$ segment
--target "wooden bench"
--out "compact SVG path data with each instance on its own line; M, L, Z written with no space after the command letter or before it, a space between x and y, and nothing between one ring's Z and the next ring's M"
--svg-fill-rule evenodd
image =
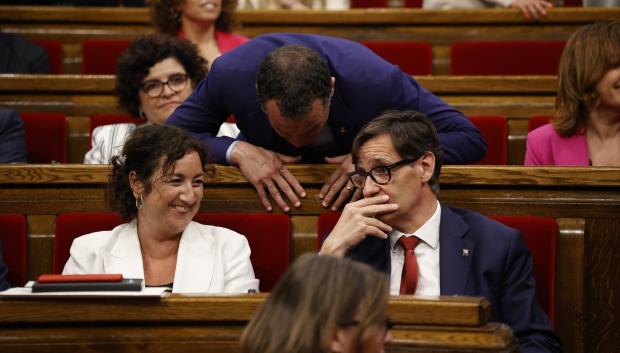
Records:
M30 352L90 352L94 349L98 352L136 351L145 352L209 352L240 352L239 341L241 331L267 297L263 294L223 297L170 295L160 299L139 298L73 299L69 298L28 300L0 299L0 350L5 353ZM510 353L518 351L516 339L508 326L488 322L490 315L490 304L486 299L469 297L441 297L437 299L427 299L394 297L389 300L388 314L396 325L392 332L394 339L387 347L390 352L425 352L432 351L451 352Z
M356 9L341 11L239 10L238 17L242 26L238 32L251 37L270 32L298 32L330 35L357 40L407 40L432 42L434 55L433 74L449 74L449 45L457 40L565 40L580 26L597 21L608 21L620 18L620 8L556 8L551 10L546 18L536 22L527 21L517 9L484 9L447 11L441 10L399 9ZM64 43L65 73L80 73L81 57L80 41L89 38L123 38L130 39L153 30L150 21L149 10L145 8L117 8L0 6L0 31L19 34L32 38L48 38L59 39Z
M423 86L441 97L447 102L468 115L497 115L507 117L509 126L508 147L508 164L522 165L525 152L525 141L527 134L527 124L530 117L537 115L553 115L557 80L552 76L463 77L451 76L421 76L416 78ZM114 76L38 75L0 75L0 107L7 107L22 111L52 111L63 112L69 117L69 160L73 163L81 163L86 152L89 148L89 117L95 114L120 113L114 95Z
M449 206L468 208L485 214L502 215L537 215L554 217L559 227L557 247L555 315L556 329L564 344L566 353L597 352L610 353L616 351L620 320L615 308L620 307L620 297L611 294L620 292L620 267L617 260L620 242L620 169L606 168L468 167L446 166L442 171L440 200ZM27 215L28 233L28 273L30 279L52 271L53 240L56 214L63 212L106 211L104 200L104 187L109 171L108 166L62 165L1 165L0 170L0 213L21 213ZM294 253L298 255L305 252L316 251L317 216L325 211L316 195L333 167L320 165L291 165L290 169L302 184L308 194L301 208L292 212ZM247 183L237 168L216 166L216 173L206 184L201 211L253 213L264 211L252 186Z

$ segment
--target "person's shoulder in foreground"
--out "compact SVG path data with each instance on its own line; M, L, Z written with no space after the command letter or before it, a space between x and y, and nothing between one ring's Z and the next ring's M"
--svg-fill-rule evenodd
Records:
M17 112L11 109L4 109L0 108L0 163L27 163L27 154L26 150L24 125Z
M528 133L526 144L526 153L524 165L529 166L542 165L555 166L589 166L589 159L586 138L583 133L578 133L572 136L566 137L560 136L555 129L552 124L546 124Z

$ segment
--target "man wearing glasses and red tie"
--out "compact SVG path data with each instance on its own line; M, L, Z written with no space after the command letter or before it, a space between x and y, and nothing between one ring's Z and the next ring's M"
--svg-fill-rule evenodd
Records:
M353 141L352 154L355 171L349 174L349 187L361 190L364 198L346 205L339 220L322 245L321 254L355 258L389 274L391 295L408 294L427 296L452 295L485 296L492 304L492 321L504 322L514 329L522 353L562 351L559 340L552 330L548 318L537 301L530 254L518 231L472 211L447 207L438 201L439 179L443 157L435 128L426 116L415 111L387 112L363 127Z

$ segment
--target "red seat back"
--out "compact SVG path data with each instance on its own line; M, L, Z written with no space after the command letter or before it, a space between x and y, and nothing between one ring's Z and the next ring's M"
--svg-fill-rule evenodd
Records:
M26 145L28 157L28 163L68 163L67 150L68 138L67 123L66 116L62 113L56 113L52 112L38 113L21 112L20 116L24 123Z
M405 0L405 7L408 8L422 8L422 0Z
M61 41L52 39L31 39L34 43L44 48L47 52L50 65L50 74L62 74L64 70L63 69L63 59L64 55Z
M27 248L26 241L26 220L24 216L20 214L0 214L0 241L2 244L2 257L8 269L7 280L12 286L22 286L26 283L27 279L26 260L27 256L26 252Z
M564 41L470 41L453 43L451 47L451 75L556 75L560 59L565 43Z
M506 165L507 161L507 149L508 127L506 118L497 116L471 116L469 118L472 122L480 131L487 144L487 152L484 158L475 164L486 165Z
M194 218L195 222L228 228L244 235L247 239L251 249L251 260L256 277L260 280L260 290L264 292L270 292L290 263L291 254L291 229L289 216L282 214L250 214L228 213L200 213Z
M548 315L552 323L554 322L555 300L555 267L556 245L558 229L555 219L548 217L524 216L491 216L491 218L520 231L526 244L532 255L533 263L533 274L536 280L537 292L537 298L543 309Z
M410 75L432 75L432 47L430 43L425 42L403 41L369 41L359 41L364 45L373 51L387 61L391 63L399 66L402 71Z
M54 273L61 273L70 255L70 248L74 239L82 235L99 231L110 230L124 222L118 213L103 212L101 213L60 213L56 219L56 232L54 240L54 260L53 269Z
M550 122L551 118L552 117L544 115L541 115L537 116L532 116L528 122L528 132L530 132L541 126L548 124Z
M82 74L103 74L112 75L116 74L118 58L125 49L129 46L130 40L89 39L82 42Z
M491 218L520 231L527 246L532 255L533 261L533 273L537 286L537 298L543 309L548 315L553 324L555 303L554 299L555 277L555 262L557 231L557 225L554 219L550 217L518 216L491 216ZM320 214L318 222L317 249L319 249L322 241L334 227L338 220L340 213L336 212L328 212Z
M350 5L351 8L380 8L387 7L388 3L388 0L351 0Z

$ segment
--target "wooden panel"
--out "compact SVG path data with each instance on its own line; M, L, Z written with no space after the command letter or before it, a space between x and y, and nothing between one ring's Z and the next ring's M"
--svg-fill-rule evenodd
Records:
M556 305L555 328L559 336L563 338L564 353L584 353L583 321L584 299L583 285L584 273L584 247L585 219L566 219L557 219L559 233L557 242L556 265L556 280L555 293Z
M551 10L546 18L533 22L526 20L517 9L479 9L447 11L443 10L397 9L357 9L338 11L241 10L237 12L242 27L237 32L251 37L270 32L293 32L329 35L358 40L380 39L385 40L410 40L431 42L434 47L434 66L435 74L447 74L449 70L449 45L455 41L468 40L557 40L567 39L579 26L597 21L607 21L620 18L620 8L556 8ZM80 52L66 47L78 45L85 39L94 38L129 39L153 31L147 8L107 8L0 6L0 30L33 38L52 38L61 40L65 45L65 73L79 73Z
M599 219L587 219L586 224L585 251L585 281L584 285L587 310L584 312L585 344L589 351L596 352L608 351L609 347L614 347L617 351L620 340L620 288L620 262L617 257L620 252L620 221L617 217L609 218L603 217Z
M142 352L184 351L195 352L239 352L238 342L242 329L266 298L265 294L222 297L169 295L162 299L145 298L121 299L117 298L97 299L73 299L69 298L29 300L0 299L0 327L3 333L0 337L0 349L4 352L95 352L137 351ZM386 348L391 352L517 352L517 345L513 333L507 326L488 322L490 315L490 304L486 299L470 297L440 297L436 299L426 299L402 296L389 298L388 313L397 326L392 332L394 339Z

